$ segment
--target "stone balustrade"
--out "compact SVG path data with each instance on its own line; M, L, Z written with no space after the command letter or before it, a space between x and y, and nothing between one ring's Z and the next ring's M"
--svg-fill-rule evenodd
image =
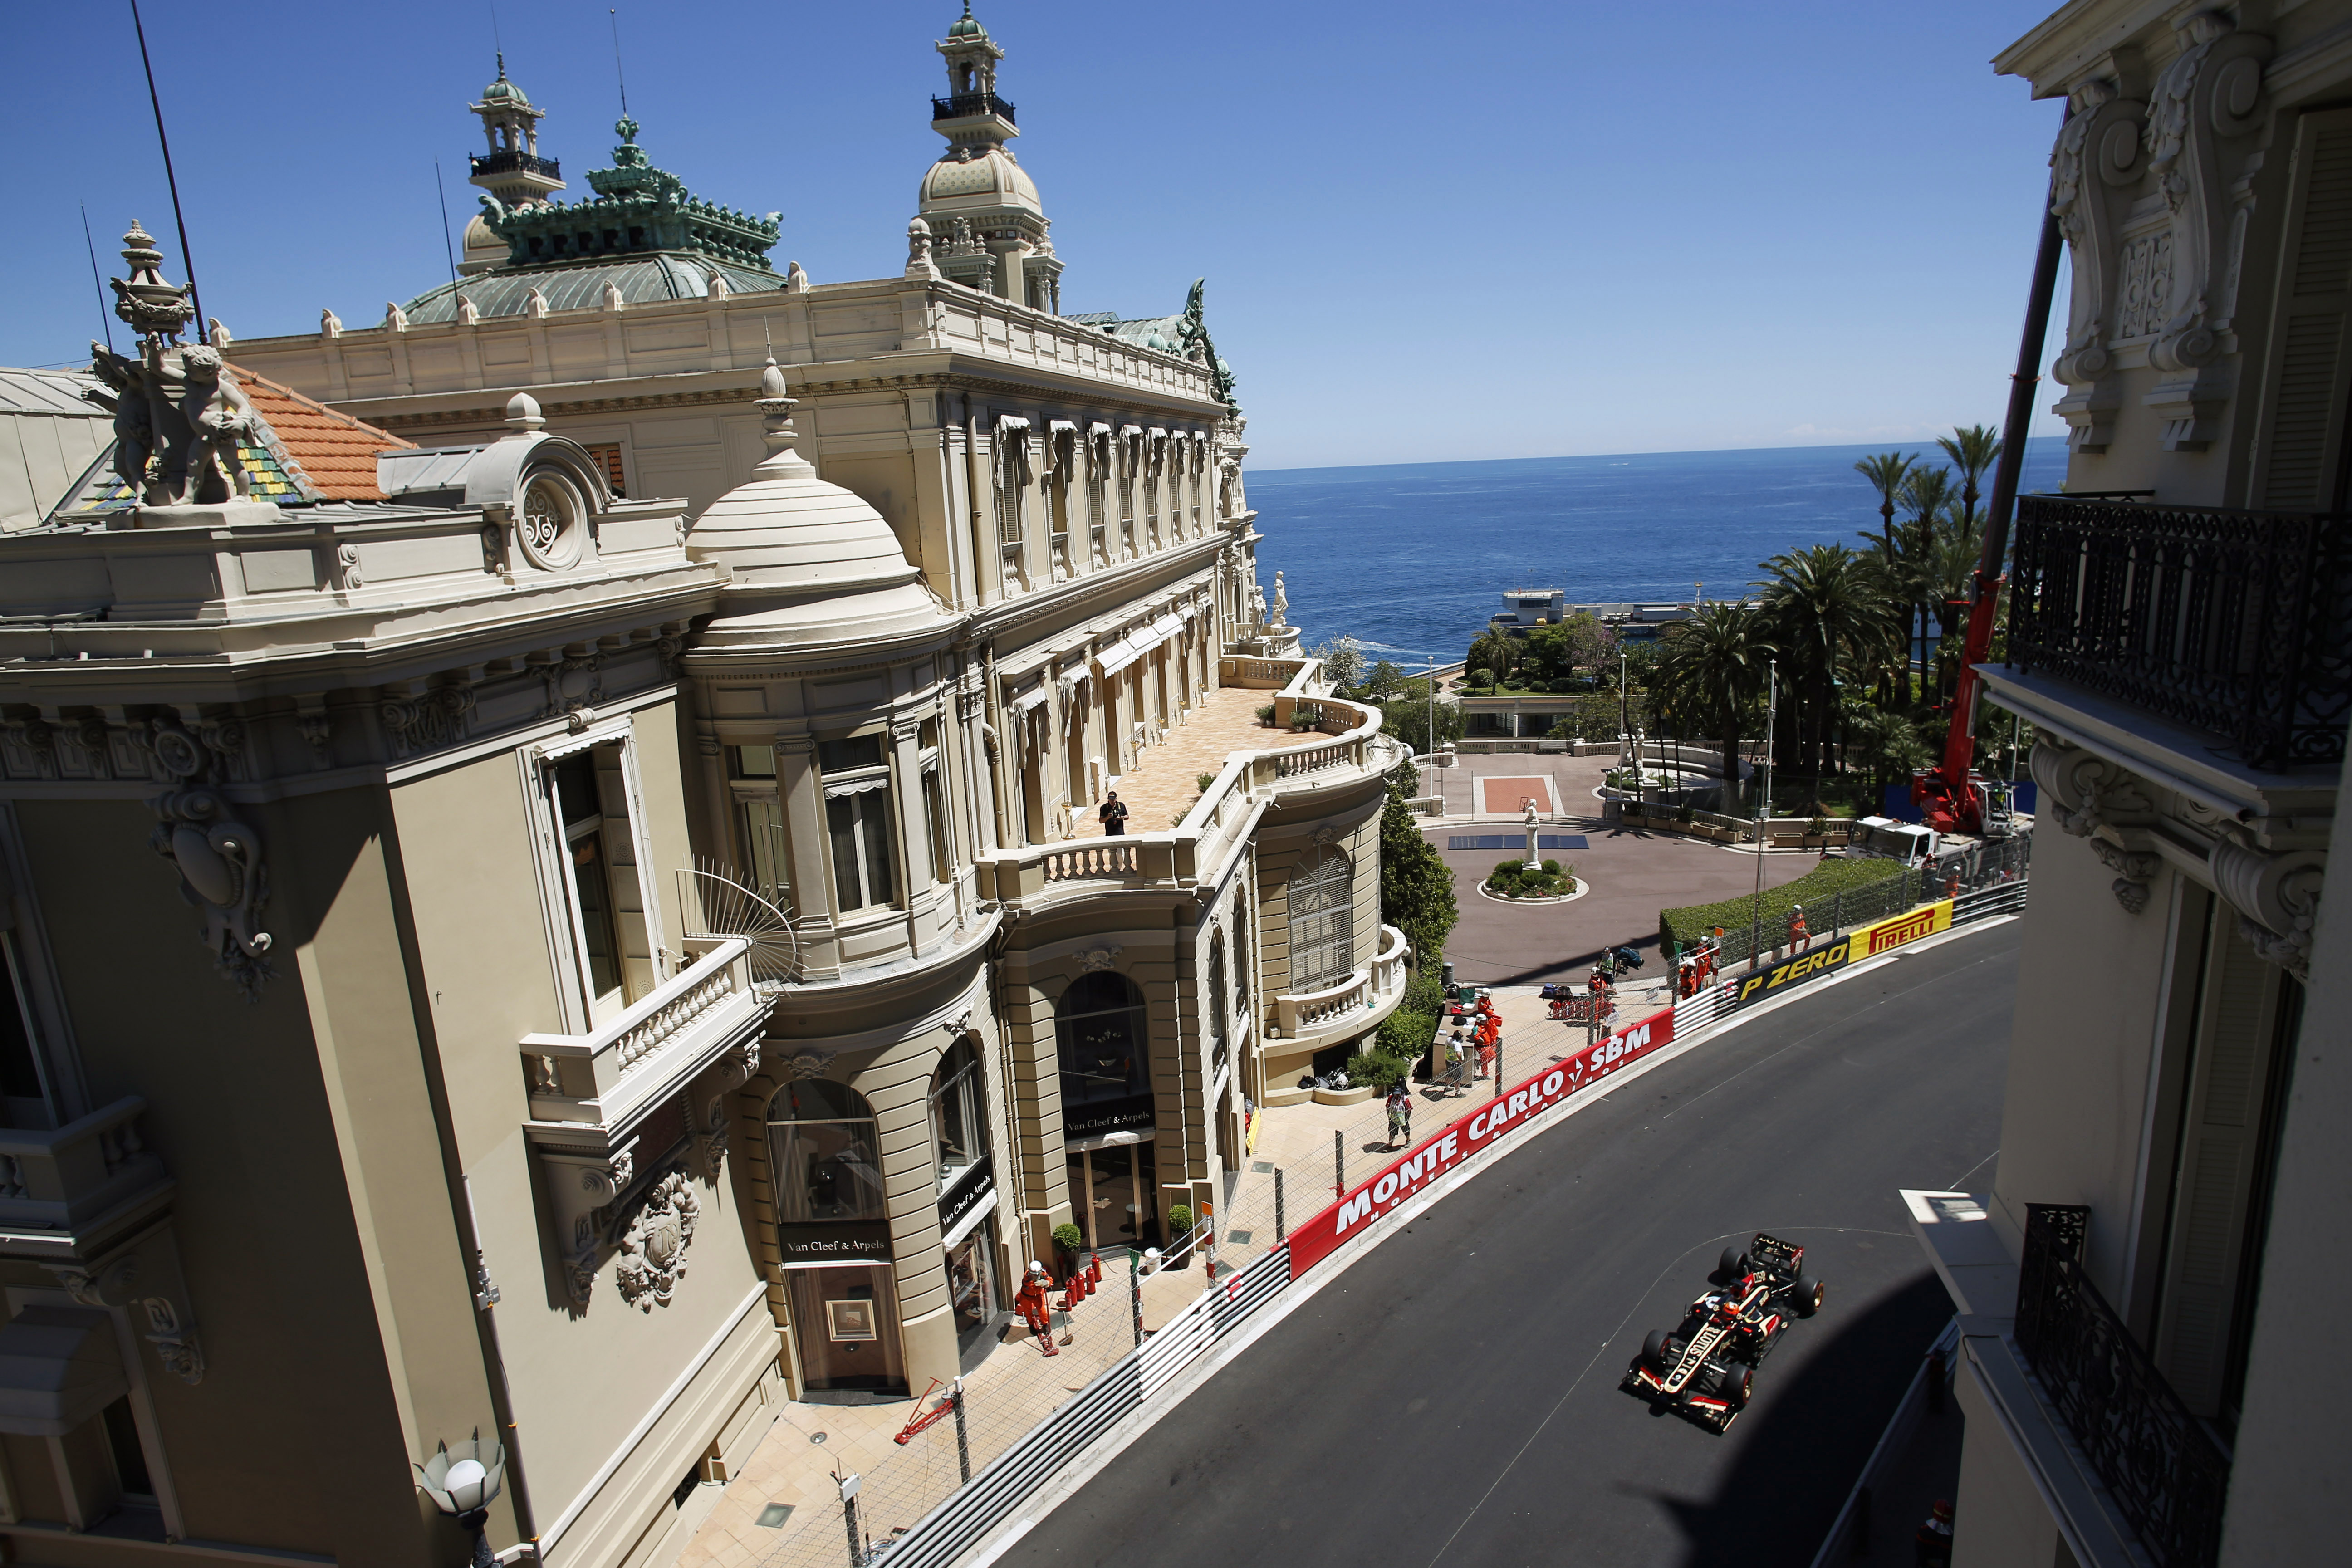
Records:
M0 1256L70 1259L89 1256L163 1208L174 1184L159 1157L147 1144L140 1124L147 1102L131 1095L56 1130L0 1129Z
M613 1127L624 1124L646 1106L682 1087L730 1045L756 1037L771 1003L754 989L746 939L730 938L710 945L692 964L647 995L595 1028L577 1035L530 1033L520 1042L529 1077L532 1116L542 1121Z
M1409 946L1396 927L1381 926L1380 942L1370 965L1354 970L1333 984L1309 991L1275 996L1275 1032L1285 1043L1285 1051L1316 1049L1336 1039L1372 1029L1394 1008L1402 995Z

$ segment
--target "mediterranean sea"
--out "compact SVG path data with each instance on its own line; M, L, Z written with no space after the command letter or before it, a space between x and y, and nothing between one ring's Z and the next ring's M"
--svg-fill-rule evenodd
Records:
M1750 592L1768 556L1817 542L1859 543L1857 531L1880 529L1877 494L1852 465L1890 445L1864 445L1248 471L1246 499L1259 512L1259 579L1271 599L1275 572L1284 572L1291 619L1310 647L1346 634L1380 652L1436 653L1440 664L1458 659L1514 588L1563 588L1570 604L1737 598ZM2052 436L2029 441L2021 489L2055 490L2065 476L2065 439ZM1933 443L1896 448L1942 458Z

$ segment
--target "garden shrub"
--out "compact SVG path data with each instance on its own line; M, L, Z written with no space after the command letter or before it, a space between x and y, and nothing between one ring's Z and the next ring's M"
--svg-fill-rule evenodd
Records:
M1171 1242L1192 1230L1194 1223L1194 1214L1189 1205L1180 1203L1171 1206L1167 1215Z

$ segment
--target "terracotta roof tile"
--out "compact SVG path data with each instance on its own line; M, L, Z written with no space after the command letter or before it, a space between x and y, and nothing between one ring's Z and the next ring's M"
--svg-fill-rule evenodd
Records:
M307 499L385 500L376 482L375 455L385 450L413 448L415 444L329 408L289 388L239 367L231 366L240 388L270 431L264 443L276 461L257 466L255 494L268 500L265 489ZM285 490L278 491L270 469L282 469Z

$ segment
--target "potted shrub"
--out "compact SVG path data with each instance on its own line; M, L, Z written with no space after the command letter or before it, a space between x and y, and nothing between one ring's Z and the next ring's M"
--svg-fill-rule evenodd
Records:
M1196 787L1198 792L1204 795L1213 784L1216 776L1213 773L1204 772L1196 775Z
M1276 709L1274 703L1269 702L1256 707L1255 710L1258 721L1263 725L1271 726L1275 723Z
M1177 1243L1192 1230L1195 1218L1192 1209L1187 1204L1180 1203L1171 1206L1168 1213L1169 1239L1171 1246Z
M1079 1249L1084 1246L1084 1236L1078 1226L1072 1223L1065 1223L1055 1227L1051 1233L1051 1240L1054 1256L1054 1274L1056 1281L1066 1282L1076 1271Z

